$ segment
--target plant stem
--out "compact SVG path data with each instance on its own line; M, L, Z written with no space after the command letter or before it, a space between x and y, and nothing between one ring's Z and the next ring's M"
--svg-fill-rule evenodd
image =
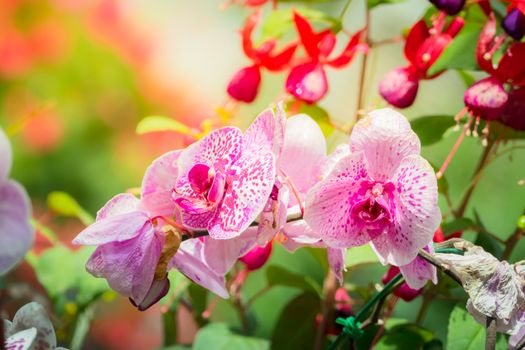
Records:
M367 63L368 57L368 53L365 53L362 58L359 82L358 93L358 97L356 105L357 106L355 115L357 120L360 119L360 114L363 108L364 102L364 89L366 73ZM365 3L366 8L365 19L365 29L364 27L365 42L369 45L369 38L370 16L370 12L367 3Z
M423 300L417 315L416 317L415 324L420 326L424 319L427 309L434 297L433 292L423 293Z
M322 313L322 317L318 328L316 334L314 346L314 350L319 350L323 349L326 339L326 331L328 324L333 318L333 307L335 300L335 295L337 288L337 279L335 273L331 270L329 270L323 284L323 292Z
M497 325L496 319L495 319L491 317L487 317L486 324L486 335L485 350L494 350L496 345Z
M164 333L163 334L163 346L168 347L177 343L177 330L176 315L176 311L169 307L168 310L162 314L163 328Z
M460 277L446 265L429 253L422 249L421 249L418 254L419 256L440 269L446 274L448 275L458 283L462 285Z
M525 234L523 230L517 227L513 234L509 237L505 243L505 247L504 251L502 255L502 260L508 260L514 248L519 241L524 235ZM525 211L524 214L525 216Z
M347 0L347 1L344 6L340 14L339 19L342 22L345 15L352 1L353 0Z
M457 217L463 217L466 209L467 209L468 203L479 180L487 162L490 154L495 143L495 142L490 141L484 149L477 167L472 178L472 180L458 208L455 213Z

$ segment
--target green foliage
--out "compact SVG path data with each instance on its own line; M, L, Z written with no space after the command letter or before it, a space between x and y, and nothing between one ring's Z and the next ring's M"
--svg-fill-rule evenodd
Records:
M460 218L444 223L443 222L442 228L444 235L447 235L456 232L456 231L465 230L469 228L473 225L473 221L471 219L467 218Z
M455 125L455 122L453 116L424 116L411 120L411 124L413 131L417 134L420 139L422 146L428 146L440 141L447 130L448 130Z
M406 1L404 0L367 0L367 4L369 9L371 9L377 6L382 5L391 4L395 4L400 3Z
M162 116L149 116L142 119L138 124L136 129L136 133L140 135L153 132L170 131L176 132L185 135L189 135L194 137L198 135L198 132L197 132L188 126L174 119L168 117Z
M48 207L54 212L60 215L68 217L75 217L79 219L84 225L89 225L94 222L93 218L86 210L82 208L76 200L66 192L54 191L49 194L47 200Z
M305 292L294 299L288 304L282 312L280 317L275 326L271 339L273 350L300 349L304 349L311 348L315 338L315 324L316 316L320 311L320 299L318 295L310 292Z
M269 285L271 286L280 285L300 289L307 292L312 292L316 294L321 295L321 288L316 281L309 276L305 276L293 273L279 266L272 265L267 268L266 273L266 277Z
M226 324L216 323L214 324L210 324L203 328L198 332L192 348L194 350L207 350L211 349L222 350L266 350L270 349L270 344L267 340L258 338L243 336L232 332Z
M475 321L473 317L463 308L459 306L456 306L450 315L450 318L448 324L447 350L472 350L483 349L485 346L485 328Z
M324 109L316 104L307 104L300 101L292 100L286 104L285 108L287 111L292 110L298 114L302 113L306 114L316 121L319 126L324 134L325 138L329 137L334 131L334 127L330 119L329 113Z
M395 326L386 332L381 338L374 349L379 350L413 350L426 349L427 345L432 347L432 349L442 349L441 344L435 342L435 337L433 333L426 329L417 326L413 324L407 323Z
M347 266L352 267L358 266L358 265L375 263L379 262L377 255L369 244L361 246L355 247L348 249L347 254L345 258L345 262Z

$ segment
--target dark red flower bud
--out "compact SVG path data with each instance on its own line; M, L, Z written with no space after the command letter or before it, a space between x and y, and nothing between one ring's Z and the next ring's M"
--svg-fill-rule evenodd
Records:
M439 228L435 231L433 238L433 242L440 243L444 241L445 241L445 237L443 231L441 227L437 227Z
M516 130L525 131L525 87L521 87L521 88L513 90L509 93L509 99L507 103L504 111L501 117L501 122L506 125Z
M507 92L505 90L503 84L493 77L488 77L477 82L466 91L464 95L464 103L473 115L488 121L499 119L506 106L509 97Z
M414 300L418 295L422 294L423 288L416 290L411 288L404 282L392 293L407 302ZM382 279L382 283L386 285L391 280L400 272L399 268L395 266L391 266Z
M253 248L246 254L238 259L246 265L247 269L251 271L256 270L262 267L268 260L271 254L272 250L272 240L264 247L256 246Z
M430 0L430 1L435 7L449 15L455 15L459 13L463 8L465 4L466 0Z
M328 89L328 85L325 71L324 70L322 64L315 62L309 62L294 67L288 76L286 83L286 90L298 99L310 103L314 103L321 99L326 93Z
M401 67L393 70L386 74L380 82L379 91L383 98L392 105L398 108L405 108L412 105L416 97L419 84L417 76L413 73L410 67L401 68Z
M525 33L525 15L516 8L514 8L506 15L502 22L502 26L507 34L513 38L518 41L522 39Z
M230 96L236 100L248 103L252 102L256 98L260 84L261 80L261 75L260 70L258 65L254 65L252 66L243 68L237 72L231 80L227 88L227 91Z

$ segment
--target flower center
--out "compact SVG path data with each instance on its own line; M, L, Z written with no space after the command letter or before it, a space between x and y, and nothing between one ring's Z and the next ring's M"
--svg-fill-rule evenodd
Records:
M391 195L394 189L394 185L390 182L383 183L379 182L372 182L366 181L361 184L361 187L357 193L358 199L351 208L351 216L355 224L363 229L367 230L371 234L379 235L391 222L393 218L393 209L394 204L391 200Z

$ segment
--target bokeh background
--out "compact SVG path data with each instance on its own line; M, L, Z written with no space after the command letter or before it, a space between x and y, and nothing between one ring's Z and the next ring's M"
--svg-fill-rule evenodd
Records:
M238 31L251 9L233 5L224 9L222 1L107 0L1 0L0 5L0 123L13 141L14 161L12 176L25 186L33 202L35 220L56 232L60 240L67 243L84 227L79 220L58 215L48 208L47 197L53 191L66 191L92 215L114 194L139 186L144 170L153 159L164 152L188 144L187 136L171 132L161 132L139 135L134 131L140 119L152 115L168 116L197 129L205 129L220 119L227 100L226 85L236 70L249 63L242 53ZM525 187L517 183L525 177L523 152L511 152L490 164L474 193L469 212L475 210L487 228L505 239L512 233L525 204ZM161 318L157 307L140 314L123 298L109 294L93 311L96 315L84 349L148 349L160 346L162 335ZM454 115L463 108L464 81L456 74L449 71L435 80L422 82L415 105L403 112L410 118L428 115ZM355 117L360 60L359 56L347 69L327 71L331 90L320 104L335 122L350 123ZM400 35L424 13L430 4L423 0L408 0L402 3L376 7L372 13L371 39L377 41ZM403 65L402 42L374 49L369 60L365 93L366 108L385 107L377 91L379 80L391 68ZM452 202L457 203L468 185L482 149L479 139L467 138L446 173ZM237 106L228 116L228 122L245 128L261 110L283 97L285 74L264 74L262 89L254 104ZM299 292L288 287L276 287L253 303L257 324L254 336L269 337L276 320L286 303ZM270 263L311 277L322 285L323 271L312 255L304 251L289 254L276 244ZM46 305L50 305L30 266L25 262L8 278L19 288L20 301L39 294ZM362 264L346 273L348 284L366 285L378 282L386 269L378 264ZM450 303L435 301L424 324L445 338ZM439 167L459 134L450 131L442 141L423 149L423 155ZM344 18L344 27L353 32L364 25L364 3L354 0ZM236 313L227 302L218 301L211 318L239 325ZM196 324L181 309L179 340L191 342ZM410 303L401 302L394 317L413 319L421 301L417 299ZM336 0L313 6L337 17L345 2ZM261 286L262 269L249 277L245 290L253 295ZM41 234L37 238L36 254L52 244ZM330 147L345 141L346 136L336 133L329 138ZM525 244L521 241L511 260L523 259ZM71 279L70 275L59 270L57 279ZM349 259L364 252L350 250ZM301 5L279 4L283 8Z

